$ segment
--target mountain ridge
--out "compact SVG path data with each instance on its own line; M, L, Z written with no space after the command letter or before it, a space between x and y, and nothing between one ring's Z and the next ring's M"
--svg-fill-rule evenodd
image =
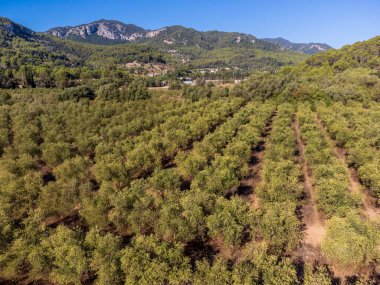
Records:
M333 48L326 43L294 43L281 37L275 38L258 38L250 34L235 32L227 32L215 30L209 31L201 31L179 25L168 26L153 30L143 28L134 24L126 24L120 21L103 19L93 21L89 23L72 26L55 27L41 33L37 33L4 17L0 17L0 27L6 30L5 34L9 37L16 36L29 40L42 34L49 34L60 38L98 44L142 43L154 44L156 47L167 48L194 45L202 48L209 49L224 47L242 46L256 48L266 50L287 50L299 52L307 54L313 54L326 51Z
M0 46L5 48L2 53L20 59L11 61L17 71L20 64L15 64L27 58L29 63L40 64L50 61L49 57L53 54L56 62L70 66L114 64L120 66L136 61L142 63L163 63L172 66L190 69L222 69L252 71L274 71L282 66L291 65L306 59L308 55L292 51L283 50L280 46L258 39L254 36L235 32L222 32L218 31L200 32L194 29L177 25L154 30L147 30L131 24L127 25L118 21L100 20L83 26L70 37L65 36L72 27L64 27L52 30L48 33L35 32L6 18L0 18ZM54 31L58 36L51 35Z
M255 44L258 40L256 37L249 34L234 32L212 31L200 31L179 25L168 26L153 30L147 29L131 24L126 24L119 21L101 19L87 24L83 24L75 26L59 27L52 28L45 32L46 33L63 38L88 42L94 42L103 44L122 43L150 43L155 45L168 47L173 46L179 46L198 45L203 48L209 49L219 45L229 46L241 44ZM268 49L273 50L279 48L271 44L266 44Z
M58 37L65 38L70 38L75 39L75 37L80 37L85 39L87 37L95 34L106 39L113 40L121 40L132 41L139 36L147 32L146 30L133 24L125 24L119 21L113 20L108 20L103 19L95 21L89 23L76 26L72 26L58 27L49 29L46 33L51 34Z
M278 49L291 50L308 54L312 54L331 49L331 46L323 43L312 43L308 44L294 43L282 38L272 39L268 38L260 39L250 34L237 32L226 32L214 30L210 31L200 31L179 25L168 26L152 30L143 28L133 24L126 24L119 21L102 19L85 24L75 26L57 27L49 29L46 33L63 38L88 42L106 44L131 42L136 43L151 43L161 47L195 45L208 49L218 46L226 47L241 45L250 46L266 50L274 50Z
M315 54L319 52L324 52L334 48L331 47L331 46L325 43L309 42L311 43L295 43L281 37L276 37L278 38L264 38L260 39L262 40L276 44L280 46L285 49L290 50L301 52L308 54Z
M19 37L25 40L30 40L37 36L35 32L28 28L24 26L14 22L8 18L4 17L0 17L0 35L3 39L3 43L1 44L5 45L10 41L12 37Z

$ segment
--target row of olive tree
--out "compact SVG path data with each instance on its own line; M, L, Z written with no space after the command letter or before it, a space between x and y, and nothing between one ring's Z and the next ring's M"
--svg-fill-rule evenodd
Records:
M379 114L379 110L376 104L370 109L365 109L360 106L345 106L337 103L330 107L319 105L318 111L329 133L339 146L344 147L348 152L348 158L350 163L357 169L360 179L369 190L371 195L380 201L380 154L378 150L380 139L378 132L372 130L378 130L380 126L378 118Z
M322 252L330 261L340 267L353 272L357 271L361 268L367 266L377 258L378 254L378 243L380 235L380 229L378 224L366 220L362 217L358 215L358 207L360 204L360 197L355 197L349 190L347 166L334 155L332 144L318 125L316 114L310 110L309 106L302 106L302 110L299 110L302 137L306 143L306 156L312 172L313 183L317 192L317 205L325 214L329 219L326 224L326 234L322 243Z

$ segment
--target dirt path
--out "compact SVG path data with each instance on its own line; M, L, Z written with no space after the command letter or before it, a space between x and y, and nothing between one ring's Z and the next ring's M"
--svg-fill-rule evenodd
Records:
M339 159L346 165L347 171L347 175L349 182L349 190L353 193L361 197L362 207L363 205L364 212L368 219L373 220L377 219L380 213L380 209L375 207L373 200L370 196L367 190L360 182L356 169L348 166L347 159L347 153L345 149L341 147L337 146L336 142L330 137L322 122L319 116L317 120L320 128L325 135L325 137L332 143L334 153L338 159Z
M307 198L307 203L301 208L303 222L306 226L304 239L303 244L305 248L311 245L312 247L319 248L324 236L325 232L325 227L315 204L315 196L311 178L310 171L305 158L305 146L301 138L300 132L300 128L297 116L293 122L293 126L299 152L299 156L300 162L302 166L302 170L304 177L304 185Z
M254 209L259 209L259 199L257 195L256 191L254 191L261 182L261 177L260 172L261 172L264 153L265 147L265 143L266 143L265 139L261 141L257 147L252 151L249 166L249 175L245 179L241 180L240 186L238 187L237 192L238 195L243 197Z
M265 131L262 135L262 139L254 149L252 150L251 157L249 164L249 172L248 176L244 179L242 179L240 185L237 189L236 194L244 198L249 204L252 208L257 209L259 208L259 198L255 190L261 182L261 175L262 165L264 158L265 147L267 142L268 137L272 127L271 127L275 113L273 113L268 123L267 123Z

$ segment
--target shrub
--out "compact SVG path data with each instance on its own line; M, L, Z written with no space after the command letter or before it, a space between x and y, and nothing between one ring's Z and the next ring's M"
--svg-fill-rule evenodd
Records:
M78 101L81 99L87 99L92 100L95 98L95 94L93 90L90 87L86 86L81 86L77 87L72 87L64 89L64 90L59 96L59 100L63 101L70 100L74 100Z
M372 262L379 254L378 244L380 236L380 233L372 223L363 221L358 217L350 213L346 218L332 217L327 223L326 237L322 244L322 251L325 256L341 267L346 268L357 268L364 265L365 266Z
M239 197L235 197L230 200L223 198L218 198L216 205L215 213L211 215L207 218L207 225L209 229L211 237L216 237L221 236L227 246L238 246L242 244L244 238L251 226L253 222L253 214L246 203Z
M143 78L139 77L135 78L125 91L125 88L122 93L123 97L128 100L136 100L149 99L150 95L148 91L147 85Z
M131 246L126 247L121 258L122 269L126 275L125 284L185 284L189 281L191 272L188 258L184 256L184 254L181 248L178 244L173 244L162 242L151 236L136 236L133 240Z
M120 100L121 98L121 94L119 88L116 84L111 84L104 85L100 87L99 88L96 94L97 94L97 98L105 100Z

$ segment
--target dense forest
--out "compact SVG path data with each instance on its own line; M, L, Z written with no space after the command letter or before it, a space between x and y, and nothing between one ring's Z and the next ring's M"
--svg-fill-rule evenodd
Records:
M201 80L194 86L185 86L176 79L189 73L183 66L162 77L150 77L123 70L118 64L134 61L165 63L172 60L157 47L146 45L97 46L35 34L18 26L19 30L0 29L0 204L0 284L250 284L380 284L380 37L309 57L299 64L269 71L255 71L247 80L233 86L216 87ZM148 89L164 79L172 81L169 89Z

